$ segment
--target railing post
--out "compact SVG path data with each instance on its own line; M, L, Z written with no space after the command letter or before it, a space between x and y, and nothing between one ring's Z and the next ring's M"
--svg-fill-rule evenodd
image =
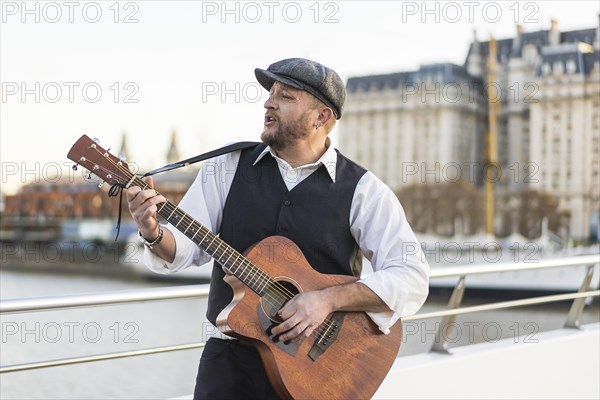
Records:
M454 331L454 327L450 324L454 324L457 315L451 315L449 316L443 317L438 330L436 333L435 339L430 351L449 354L447 338L450 336L448 332ZM447 307L447 309L455 309L459 307L463 298L465 287L465 281L466 275L461 275L450 297Z
M586 299L587 298L583 297L574 299L568 314L567 319L564 325L565 328L569 328L580 329L580 321L584 308ZM586 274L585 275L580 288L578 292L585 292L589 290L590 285L594 270L594 264L592 264L587 266Z

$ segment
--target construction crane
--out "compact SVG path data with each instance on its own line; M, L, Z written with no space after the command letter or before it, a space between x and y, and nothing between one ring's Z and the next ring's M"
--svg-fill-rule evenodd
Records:
M487 90L488 112L488 120L489 128L487 133L486 148L486 165L484 169L485 219L486 234L494 235L494 185L495 181L498 176L498 171L494 169L498 168L497 149L496 118L499 111L500 94L497 92L495 83L497 52L495 39L491 37L489 43L489 52L487 66Z

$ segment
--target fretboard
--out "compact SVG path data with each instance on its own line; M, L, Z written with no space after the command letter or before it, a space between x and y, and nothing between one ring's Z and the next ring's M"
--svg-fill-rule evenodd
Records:
M267 274L249 260L204 226L168 200L158 207L158 214L162 217L178 230L190 239L222 266L225 271L235 276L243 283L260 296L263 296L268 286L273 283L273 279ZM148 187L145 182L138 178L135 178L130 185L139 186L143 189L147 189Z

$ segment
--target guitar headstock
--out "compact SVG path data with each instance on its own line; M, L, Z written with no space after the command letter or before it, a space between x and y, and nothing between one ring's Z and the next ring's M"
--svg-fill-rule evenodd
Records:
M79 165L88 170L102 180L111 185L115 184L126 185L135 175L130 171L127 163L113 155L103 148L97 143L86 135L82 135L72 147L68 153L67 157Z

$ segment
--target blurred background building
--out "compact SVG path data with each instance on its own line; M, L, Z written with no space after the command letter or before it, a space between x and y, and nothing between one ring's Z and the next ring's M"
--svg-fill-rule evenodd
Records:
M600 16L598 27L561 32L557 21L552 19L550 29L530 32L517 25L515 37L496 41L496 62L491 71L488 62L490 41L479 41L475 33L463 66L445 63L422 66L415 71L349 78L347 85L348 93L344 116L340 124L340 150L371 170L398 193L412 225L419 232L445 235L472 234L482 230L484 205L482 191L489 123L490 101L497 104L497 158L495 175L487 175L495 184L495 235L506 236L516 232L529 238L540 237L545 226L562 236L583 240L597 240L597 222L600 211L599 150L600 122Z
M119 213L119 207L122 207L120 240L125 240L133 232L138 232L127 209L127 204L124 198L121 204L118 197L108 197L108 185L102 185L99 190L100 180L93 176L87 178L83 170L74 176L63 175L57 182L46 181L24 185L17 194L5 196L1 227L2 241L43 241L50 242L62 239L78 239L105 242L115 239L115 227ZM198 168L190 167L154 176L155 185L168 199L177 204L196 177ZM180 162L176 131L171 133L171 141L165 157L165 163ZM128 159L127 136L123 134L119 150L116 154L124 160Z

